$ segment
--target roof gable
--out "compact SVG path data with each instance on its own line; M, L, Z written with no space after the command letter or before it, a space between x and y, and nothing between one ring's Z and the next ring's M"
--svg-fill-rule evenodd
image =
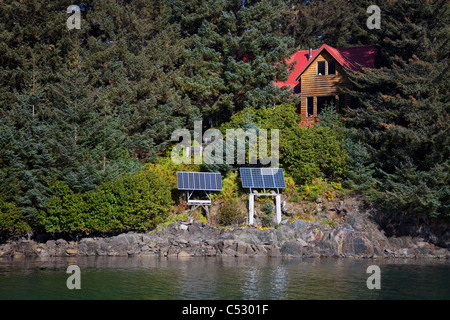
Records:
M300 77L324 50L325 50L343 67L356 71L362 71L362 67L373 68L374 66L377 49L373 46L354 47L346 48L334 48L325 44L324 44L318 49L312 50L311 60L309 58L309 50L302 50L295 53L285 62L290 63L296 63L292 71L288 78L288 80L283 82L275 81L275 85L280 87L285 86L296 86L299 82Z

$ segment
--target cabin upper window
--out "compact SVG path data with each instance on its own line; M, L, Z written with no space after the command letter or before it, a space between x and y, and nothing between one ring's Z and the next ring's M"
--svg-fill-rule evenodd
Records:
M336 74L335 61L328 61L328 75L334 75Z
M317 74L320 75L325 75L325 61L318 61L317 64Z

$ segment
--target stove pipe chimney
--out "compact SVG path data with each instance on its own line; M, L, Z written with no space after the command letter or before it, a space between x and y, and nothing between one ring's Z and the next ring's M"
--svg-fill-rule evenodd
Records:
M309 52L308 61L312 58L312 48L309 48Z

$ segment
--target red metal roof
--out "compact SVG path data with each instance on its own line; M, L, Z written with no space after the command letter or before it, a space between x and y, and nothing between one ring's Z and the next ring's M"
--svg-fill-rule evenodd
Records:
M296 63L291 73L286 81L275 81L275 86L295 86L299 83L298 78L314 61L321 52L325 50L333 56L336 60L339 63L344 67L356 71L362 71L361 67L374 68L375 58L377 50L374 46L350 47L348 48L334 48L328 45L324 44L318 49L312 50L312 58L308 60L309 54L309 50L303 50L295 52L286 62L289 63L296 62Z

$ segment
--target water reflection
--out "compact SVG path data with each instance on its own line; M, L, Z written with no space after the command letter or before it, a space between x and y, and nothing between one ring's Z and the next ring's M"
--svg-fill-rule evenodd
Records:
M152 257L85 257L81 258L60 258L43 261L26 259L0 259L0 299L253 299L409 299L450 299L449 273L450 269L450 261L424 260L315 259L196 258L180 259L172 259ZM366 270L370 264L377 264L381 268L382 290L369 290L366 286L367 275ZM78 265L81 270L81 290L68 290L65 285L67 279L66 268L72 264Z
M269 278L271 283L270 288L270 299L274 300L279 299L286 299L287 297L286 288L287 290L287 279L288 273L286 269L283 265L281 265L274 268L273 268L270 274Z
M261 280L259 273L259 270L255 267L251 267L245 272L244 270L245 279L241 288L241 291L243 294L244 299L250 299L252 300L259 299L259 292L258 285Z

